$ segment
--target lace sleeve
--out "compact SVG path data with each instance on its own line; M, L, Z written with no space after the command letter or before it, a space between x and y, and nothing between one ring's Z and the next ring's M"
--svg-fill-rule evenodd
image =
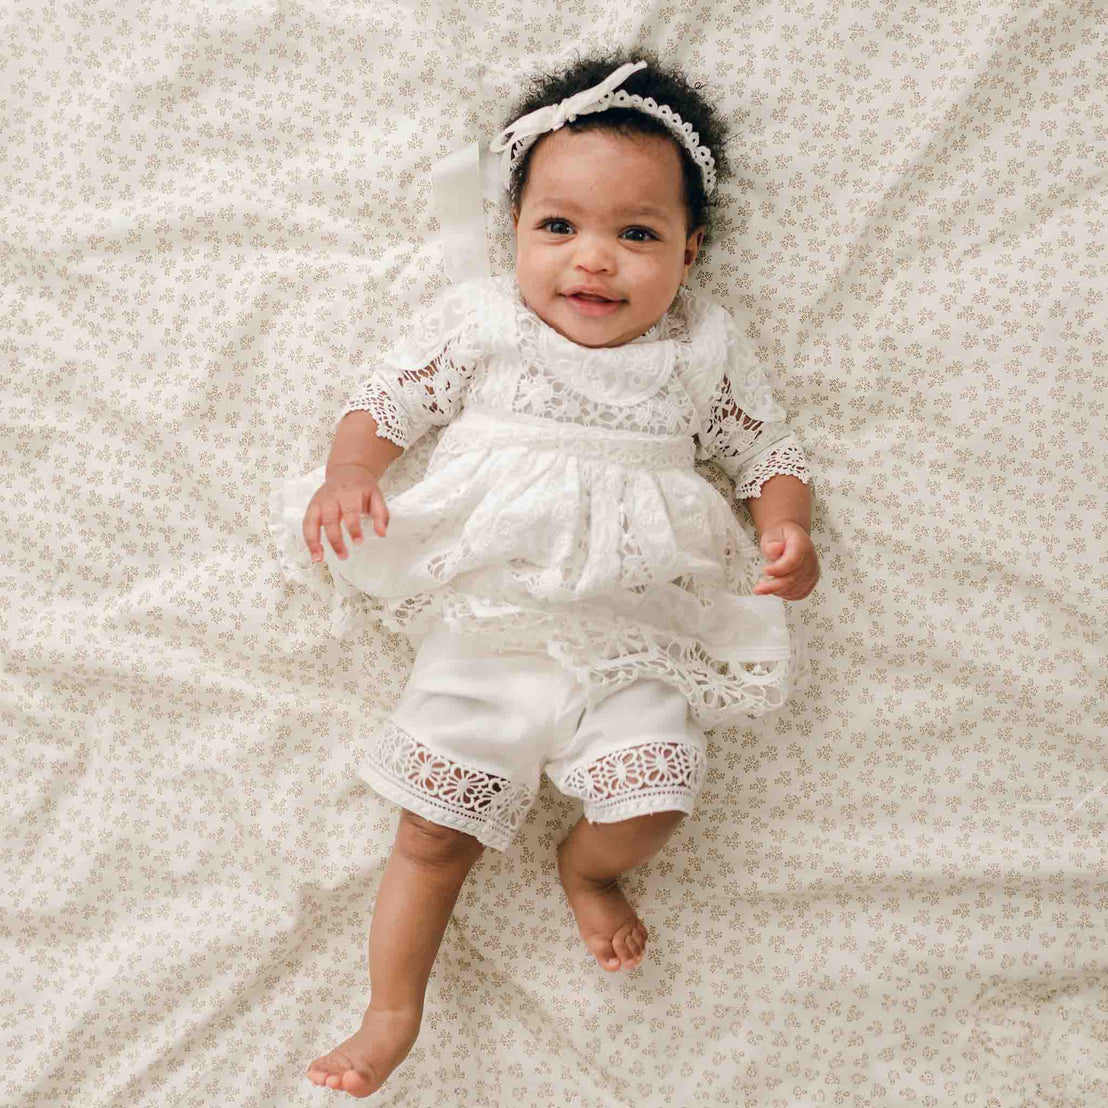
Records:
M356 410L368 410L378 425L378 435L406 449L433 426L449 424L459 413L482 351L482 331L479 308L488 295L481 281L450 287L438 295L407 339L384 356L384 364L358 386L341 414Z
M770 476L783 473L794 476L808 485L810 475L803 449L786 423L782 421L772 422L750 419L738 406L733 395L729 378L725 373L708 406L707 418L699 433L700 447L698 457L714 460L734 482L736 499L743 500L761 495L761 487Z
M433 426L449 423L459 412L466 389L472 377L474 366L454 359L449 347L425 367L398 371L382 368L361 383L348 401L341 415L357 410L367 410L377 423L377 435L405 448L409 447Z

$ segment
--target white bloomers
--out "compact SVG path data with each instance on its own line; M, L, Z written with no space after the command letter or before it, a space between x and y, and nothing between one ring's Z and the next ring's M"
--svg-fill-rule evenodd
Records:
M439 626L420 643L411 675L396 709L371 735L359 774L381 794L427 820L469 833L488 846L505 851L535 800L543 771L563 794L584 800L584 816L593 823L613 822L663 810L691 811L706 774L706 739L679 690L659 680L638 679L589 706L586 684L545 651L494 653L480 638Z

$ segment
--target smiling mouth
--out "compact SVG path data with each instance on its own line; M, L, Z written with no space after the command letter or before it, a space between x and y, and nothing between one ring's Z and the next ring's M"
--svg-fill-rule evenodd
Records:
M583 314L592 316L608 314L618 308L624 301L615 299L611 299L598 295L578 292L570 294L564 294L565 299L572 303L577 310Z

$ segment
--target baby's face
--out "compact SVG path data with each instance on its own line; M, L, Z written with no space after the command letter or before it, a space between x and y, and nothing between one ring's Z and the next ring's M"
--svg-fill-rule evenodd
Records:
M680 153L671 141L655 135L624 136L604 129L575 133L563 128L544 138L533 153L520 208L512 214L516 226L517 280L524 301L543 321L570 340L589 347L621 345L644 333L667 312L696 255L704 235L701 227L687 234Z

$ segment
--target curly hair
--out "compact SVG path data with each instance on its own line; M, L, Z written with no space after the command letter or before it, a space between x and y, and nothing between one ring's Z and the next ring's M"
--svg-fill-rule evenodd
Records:
M619 87L632 95L652 97L659 104L666 104L698 133L700 144L711 149L718 181L730 174L724 148L728 130L719 113L676 67L662 65L651 51L637 49L631 52L612 52L581 57L565 71L534 77L526 95L517 105L503 126L548 104L554 104L600 82L616 68L629 61L647 61L647 68L634 73ZM705 192L701 170L686 149L658 119L630 108L611 108L605 111L584 115L564 125L573 132L606 128L623 135L648 134L669 138L681 155L688 231L704 225L706 240L709 236L713 201ZM528 179L531 157L546 136L540 136L517 162L511 174L509 193L512 206L518 208Z

